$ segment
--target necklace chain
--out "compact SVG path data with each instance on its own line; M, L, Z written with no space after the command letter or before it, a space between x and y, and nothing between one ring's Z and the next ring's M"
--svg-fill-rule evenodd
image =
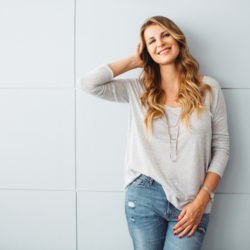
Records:
M176 124L171 126L170 125L168 121L167 114L166 116L166 112L165 110L165 115L167 120L168 126L169 127L176 127L177 126L179 122L180 116L179 117L177 120Z
M171 157L172 161L176 161L177 157L177 141L179 134L180 121L180 117L179 115L179 119L178 119L176 124L173 126L171 127L176 127L176 125L178 125L176 134L175 138L171 138L170 128L168 120L168 118L165 112L164 113L166 118L168 130L169 139L170 143L170 159Z

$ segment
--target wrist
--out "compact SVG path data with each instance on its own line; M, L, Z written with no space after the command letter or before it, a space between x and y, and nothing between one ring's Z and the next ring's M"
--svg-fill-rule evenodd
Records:
M210 197L209 193L205 190L204 189L200 189L199 193L198 194L195 199L195 203L196 201L199 205L204 207L205 208L209 202L210 201Z
M137 57L133 55L129 57L130 59L130 63L131 69L139 68L140 66L140 62L139 62Z

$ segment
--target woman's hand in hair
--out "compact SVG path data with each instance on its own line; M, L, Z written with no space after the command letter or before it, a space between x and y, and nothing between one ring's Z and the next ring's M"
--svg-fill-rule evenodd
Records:
M140 41L137 45L136 49L133 55L134 61L135 59L135 64L136 64L138 68L142 68L143 66L143 61L140 56L141 51L142 49L142 45Z

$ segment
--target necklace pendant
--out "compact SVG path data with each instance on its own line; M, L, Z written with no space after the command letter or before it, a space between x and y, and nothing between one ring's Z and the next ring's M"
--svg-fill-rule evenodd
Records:
M175 162L177 158L176 153L177 149L176 151L176 144L177 144L175 139L173 140L172 138L170 141L170 156L171 160Z

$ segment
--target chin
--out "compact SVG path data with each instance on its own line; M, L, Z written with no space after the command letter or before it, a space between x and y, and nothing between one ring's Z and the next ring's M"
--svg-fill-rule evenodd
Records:
M174 63L175 60L173 59L169 59L167 60L163 60L158 62L158 64L160 64L165 65Z

